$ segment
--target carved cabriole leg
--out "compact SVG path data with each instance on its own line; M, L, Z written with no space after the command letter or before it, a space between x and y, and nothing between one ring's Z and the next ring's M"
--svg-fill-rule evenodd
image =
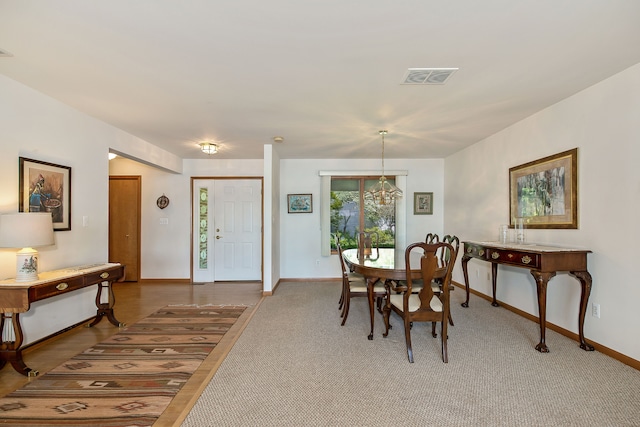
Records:
M498 264L496 263L491 263L492 265L492 285L493 299L491 305L495 307L498 307L499 305L496 298L497 280Z
M446 309L443 313L443 317L441 322L442 328L441 332L442 352L443 363L448 363L448 352L447 348L448 330L447 332L448 327L448 323L446 314L444 314L447 310Z
M389 299L387 294L387 298L385 298L386 303L385 304L383 308L383 318L385 326L385 332L383 333L383 337L387 337L390 327L389 321L390 315L391 307Z
M573 271L569 272L576 277L581 283L581 296L579 312L579 318L578 320L580 348L586 351L593 351L594 347L586 342L584 338L584 321L592 285L592 277L588 271Z
M404 322L405 337L406 341L407 350L408 358L410 363L414 363L412 348L411 339L411 328L408 313L405 313Z
M469 285L469 281L468 274L467 265L471 257L466 255L463 255L461 262L462 269L465 282L466 298L465 302L462 303L461 306L466 308L469 307L469 298L470 294Z
M374 303L374 287L375 283L380 279L377 278L366 278L367 282L367 293L369 306L370 318L370 333L368 336L368 340L373 340L374 324L374 314L375 310Z
M547 353L549 350L545 342L546 328L546 294L548 281L557 274L554 272L545 272L545 273L531 270L531 273L536 281L538 298L540 334L540 341L535 348L542 353Z

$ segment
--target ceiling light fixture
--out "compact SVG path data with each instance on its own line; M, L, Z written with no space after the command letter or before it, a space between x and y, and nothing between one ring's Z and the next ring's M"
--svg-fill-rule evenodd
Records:
M211 143L207 142L203 142L199 144L202 152L203 152L209 155L214 154L218 152L218 145L216 144Z
M374 201L380 205L392 204L397 199L403 197L403 192L394 185L388 182L384 174L384 137L387 133L387 130L380 130L379 133L382 137L382 174L379 179L379 181L370 188L367 193Z

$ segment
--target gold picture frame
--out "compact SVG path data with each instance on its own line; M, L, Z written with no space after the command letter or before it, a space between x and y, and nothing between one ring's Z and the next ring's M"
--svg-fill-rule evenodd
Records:
M578 229L577 192L577 148L569 150L514 167L509 169L510 215L510 227L514 227L517 218L522 218L526 228L552 229Z

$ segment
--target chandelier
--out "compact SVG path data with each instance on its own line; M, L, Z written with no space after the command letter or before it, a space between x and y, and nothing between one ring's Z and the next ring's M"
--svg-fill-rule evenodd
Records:
M384 137L387 133L387 130L380 130L379 133L382 137L382 174L379 179L379 181L370 188L367 193L373 200L376 203L380 205L385 205L393 203L397 199L402 197L403 195L402 191L394 185L388 182L384 174Z

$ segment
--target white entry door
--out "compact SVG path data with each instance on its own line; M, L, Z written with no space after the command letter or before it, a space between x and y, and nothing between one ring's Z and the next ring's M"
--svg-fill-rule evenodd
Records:
M194 211L193 224L193 235L194 255L192 276L194 282L231 281L241 281L262 280L262 181L258 179L194 179L193 191Z

